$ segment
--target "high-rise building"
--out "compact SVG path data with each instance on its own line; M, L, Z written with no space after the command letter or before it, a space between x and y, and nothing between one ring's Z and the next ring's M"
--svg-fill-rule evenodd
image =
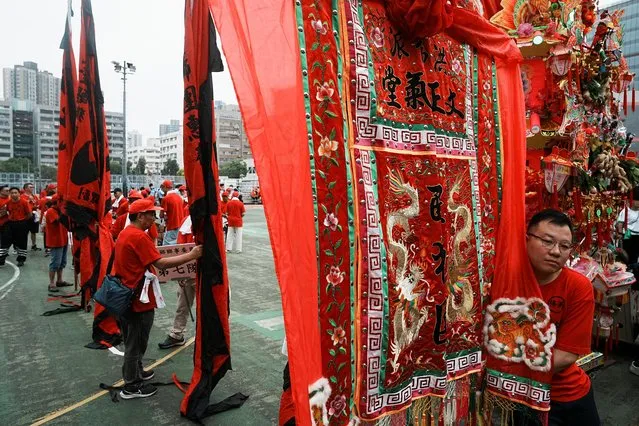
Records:
M109 146L109 154L111 159L117 159L121 161L122 159L124 144L124 118L122 113L118 112L111 112L105 111L105 117Z
M159 144L159 138L148 138L144 144L135 146L127 145L127 158L132 164L134 168L136 166L140 158L144 158L146 162L146 174L159 174L164 165L161 160Z
M178 131L164 134L158 138L158 142L160 153L161 168L163 168L167 160L172 159L176 160L180 168L184 169L183 152L183 132L181 128Z
M160 124L159 127L159 135L162 136L169 133L173 133L180 130L180 120L170 120L170 124Z
M58 137L59 121L60 112L58 107L54 107L42 105L37 105L33 111L35 135L36 139L36 165L44 165L52 167L56 167L58 163Z
M59 107L61 79L54 76L49 71L37 72L37 104L39 105Z
M0 160L5 160L13 156L12 148L13 142L13 116L11 104L9 101L0 101Z
M623 29L623 37L622 52L627 61L630 72L635 74L635 79L634 86L639 88L639 1L633 0L616 2L609 6L604 8L611 12L622 8L625 12L621 19L621 25ZM625 119L625 125L629 131L639 137L639 108L634 112L628 107L628 115ZM627 99L631 99L632 86L629 86Z
M33 104L27 100L20 100L14 99L12 103L13 115L12 119L13 129L13 158L26 158L35 164L36 156L36 141L33 115Z
M38 71L38 65L34 62L26 61L21 65L16 65L12 68L3 68L3 95L4 99L9 101L13 99L23 100L27 100L33 103L48 106L59 106L60 86L61 80L47 71Z
M227 105L222 102L218 102L215 106L215 118L217 151L219 164L223 164L232 160L239 159L247 159L252 157L250 147L243 124L241 113L237 105Z
M127 139L127 149L130 147L138 147L144 145L143 135L138 131L137 130L133 130L133 131L128 132ZM128 152L127 150L127 154L128 156Z

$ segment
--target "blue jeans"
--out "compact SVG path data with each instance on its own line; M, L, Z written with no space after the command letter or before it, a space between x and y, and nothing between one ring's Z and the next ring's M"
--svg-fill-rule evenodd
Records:
M62 270L66 267L67 249L68 245L63 247L51 248L50 251L50 257L49 272L56 272Z
M173 229L175 230L165 230L163 241L163 246L169 245L173 245L177 244L178 229Z

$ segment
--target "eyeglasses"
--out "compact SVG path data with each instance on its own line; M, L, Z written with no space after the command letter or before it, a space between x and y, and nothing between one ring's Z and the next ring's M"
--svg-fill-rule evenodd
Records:
M560 251L564 253L569 252L574 248L574 244L572 242L564 241L559 242L552 239L547 239L531 233L527 233L528 236L531 236L539 240L544 248L551 250L557 245Z

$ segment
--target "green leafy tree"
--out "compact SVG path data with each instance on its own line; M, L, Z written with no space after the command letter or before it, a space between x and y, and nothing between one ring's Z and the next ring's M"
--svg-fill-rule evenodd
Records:
M219 168L219 174L222 176L226 176L230 178L239 178L244 177L248 173L248 169L246 163L241 160L232 160L223 164Z
M44 180L56 180L57 178L57 168L49 166L44 165L40 165L40 178Z
M184 176L184 169L179 169L177 173L177 176Z
M133 165L131 161L127 161L127 173L129 174L133 174Z
M174 159L169 159L165 162L164 166L162 170L162 174L170 176L175 176L179 170L179 166L176 160Z
M110 170L112 174L116 174L117 175L122 174L122 164L120 160L119 160L114 159L110 161Z
M30 159L26 158L12 158L4 161L0 161L0 172L11 173L27 173L27 171L34 171L32 164Z
M137 163L133 171L135 174L140 175L144 175L146 171L146 160L143 156L139 158Z

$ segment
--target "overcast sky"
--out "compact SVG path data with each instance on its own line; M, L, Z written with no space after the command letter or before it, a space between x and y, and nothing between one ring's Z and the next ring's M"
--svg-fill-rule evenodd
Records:
M167 123L171 119L182 119L181 111L183 94L182 65L184 32L183 15L184 0L92 0L93 7L101 82L105 97L105 108L109 111L122 111L122 86L121 75L114 72L111 61L129 61L137 67L137 72L127 79L127 130L137 129L146 137L158 136L158 124ZM0 68L11 67L24 61L37 62L39 70L47 70L59 77L61 73L62 55L59 45L64 32L67 0L0 0ZM214 74L215 99L230 103L237 103L229 73L225 72ZM73 0L74 16L73 20L74 48L77 61L79 57L79 47L81 0Z
M183 39L183 0L93 0L93 6L101 81L105 97L105 108L110 111L122 111L122 82L119 74L114 73L111 61L128 61L136 65L138 71L127 80L127 104L128 130L138 129L145 137L157 136L159 123L167 123L171 119L182 119L181 111L183 91L182 74ZM2 0L0 7L2 22L0 26L0 68L11 67L24 61L35 61L41 70L47 70L60 77L62 56L59 44L63 34L68 0ZM215 99L230 103L237 103L229 72L214 74ZM79 56L80 12L81 0L72 0L75 14L73 21L74 45L76 60ZM600 0L600 8L619 1L613 0Z

